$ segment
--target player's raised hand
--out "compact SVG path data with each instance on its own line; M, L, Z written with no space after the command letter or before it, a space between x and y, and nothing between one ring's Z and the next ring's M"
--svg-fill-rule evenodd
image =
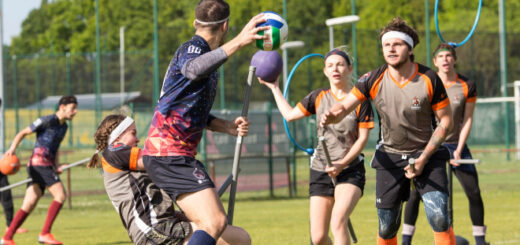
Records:
M235 39L243 46L247 45L258 39L265 39L269 38L265 35L259 35L258 32L260 31L267 30L271 27L267 26L265 26L255 27L259 24L266 22L266 19L264 18L264 14L259 14L255 16L244 26L244 27L240 33L239 33Z

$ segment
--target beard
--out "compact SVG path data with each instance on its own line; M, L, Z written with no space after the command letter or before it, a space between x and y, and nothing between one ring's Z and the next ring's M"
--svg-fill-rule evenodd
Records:
M388 64L388 65L397 70L398 70L403 67L403 65L407 63L409 60L410 62L410 56L406 56L406 58L399 60L397 63L393 64Z

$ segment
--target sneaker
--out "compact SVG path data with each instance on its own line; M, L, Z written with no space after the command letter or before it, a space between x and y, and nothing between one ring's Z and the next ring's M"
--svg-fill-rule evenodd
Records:
M0 245L16 245L14 241L13 240L9 240L2 238L0 241Z
M24 228L18 228L16 231L16 233L24 233L28 232L28 230ZM5 231L7 232L8 231L8 227L6 227Z
M42 234L40 233L38 237L38 241L39 243L55 245L59 245L63 244L63 243L55 239L54 236L50 233Z

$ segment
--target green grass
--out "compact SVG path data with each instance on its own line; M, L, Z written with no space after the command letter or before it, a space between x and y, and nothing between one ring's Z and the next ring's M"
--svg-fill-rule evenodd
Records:
M309 244L309 231L307 183L308 176L308 160L300 159L297 165L299 186L296 198L288 198L287 188L276 189L274 197L269 197L268 191L241 192L237 196L234 224L245 228L250 234L254 244ZM515 160L507 161L504 153L490 153L486 154L474 154L475 158L481 159L483 163L478 166L480 184L485 206L485 222L488 227L488 240L493 244L520 244L520 209L518 203L520 199L520 161ZM58 239L67 244L131 244L115 210L105 194L73 196L71 210L65 205L57 219L52 231ZM367 166L367 182L364 195L351 216L360 244L375 244L378 224L376 210L374 205L375 171ZM472 230L469 216L467 200L458 182L454 180L454 209L455 233L466 238L473 244ZM29 229L29 233L16 235L14 239L19 244L34 244L44 221L51 198L46 195L22 226ZM72 169L72 193L103 189L102 179L98 171L80 167ZM433 244L433 237L431 229L425 218L422 204L414 240L415 244ZM20 207L24 188L18 186L14 189L15 201L15 211ZM11 183L25 178L27 173L23 172L9 178ZM227 194L224 194L224 204L227 208ZM60 177L65 181L67 176L64 174ZM82 159L83 155L75 159L71 160ZM371 159L369 154L367 162ZM514 153L510 157L514 159Z

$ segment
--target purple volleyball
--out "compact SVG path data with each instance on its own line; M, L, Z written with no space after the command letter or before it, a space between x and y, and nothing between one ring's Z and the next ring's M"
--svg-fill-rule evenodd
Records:
M269 82L275 82L277 78L280 74L282 70L283 64L281 57L277 51L270 51L258 50L253 56L251 61L251 65L256 67L256 76L260 77L263 80Z

